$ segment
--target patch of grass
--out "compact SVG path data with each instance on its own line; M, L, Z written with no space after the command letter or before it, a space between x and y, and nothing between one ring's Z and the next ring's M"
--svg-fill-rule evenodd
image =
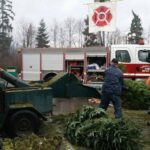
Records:
M61 115L53 116L52 118L52 122L47 122L43 123L39 132L39 136L34 139L38 139L37 140L45 138L46 139L51 139L56 136L58 136L62 137L62 141L60 144L60 148L59 146L58 150L69 150L67 149L74 150L87 150L87 148L80 147L72 145L64 138L64 125L66 121L67 118L70 117L71 114L66 114L68 115ZM143 145L143 150L149 150L150 148L150 126L147 126L147 122L150 121L150 115L148 115L146 110L141 110L143 111L137 110L139 111L134 110L130 110L124 109L123 111L125 119L131 120L132 121L141 129L142 137L142 141L141 141ZM113 107L109 107L108 112L107 110L108 115L114 118L113 109ZM10 147L13 140L9 138L8 142L6 138L5 142L8 143L6 142L10 143ZM45 142L45 147L48 143ZM26 141L24 141L26 144L27 140L24 139ZM7 149L2 149L5 150ZM33 135L32 137L34 137ZM1 145L1 141L0 143ZM27 148L26 150L28 150Z
M147 110L133 110L123 109L123 112L124 118L130 120L135 123L135 125L141 129L142 139L142 141L141 141L144 148L142 149L145 150L149 150L150 148L150 126L146 125L148 124L146 123L150 121L150 115L147 114ZM109 107L107 113L108 111L109 116L114 117L113 111L114 111L112 107Z
M144 147L144 150L149 149L150 149L150 126L147 125L147 122L150 121L150 115L148 115L146 109L145 111L141 110L143 111L139 110L138 111L132 110L124 110L125 119L126 118L131 120L141 128L142 137L143 139L142 138L142 143Z

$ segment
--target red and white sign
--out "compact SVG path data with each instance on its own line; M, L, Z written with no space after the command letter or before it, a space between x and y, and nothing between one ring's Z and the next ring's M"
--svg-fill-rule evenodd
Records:
M106 2L104 3L95 3L89 4L89 33L93 33L94 31L94 33L100 31L115 31L116 29L116 3Z

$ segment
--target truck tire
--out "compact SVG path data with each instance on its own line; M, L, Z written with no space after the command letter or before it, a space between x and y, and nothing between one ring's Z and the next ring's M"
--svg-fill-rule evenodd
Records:
M39 119L36 113L33 112L29 110L22 110L15 112L10 118L9 125L8 123L9 129L10 131L13 136L21 136L28 135L32 133L36 133L39 129L40 120Z

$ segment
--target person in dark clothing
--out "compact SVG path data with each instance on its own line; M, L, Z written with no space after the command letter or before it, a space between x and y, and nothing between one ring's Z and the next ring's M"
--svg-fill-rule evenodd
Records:
M121 103L121 99L120 97L122 93L123 89L123 73L118 67L118 60L116 59L112 59L110 67L105 71L104 82L102 88L102 95L101 99L100 108L107 110L108 106L110 102L111 101L114 107L115 113L114 111L115 117L116 118L122 118L122 112Z

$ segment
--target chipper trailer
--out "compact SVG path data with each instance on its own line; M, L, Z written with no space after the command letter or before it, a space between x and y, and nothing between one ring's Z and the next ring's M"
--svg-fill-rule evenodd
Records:
M86 86L81 84L77 78L72 74L65 73L61 73L56 76L50 80L46 82L37 83L31 84L25 82L18 79L12 75L0 68L0 128L1 130L5 129L8 132L14 135L20 135L38 131L41 119L46 120L46 116L52 113L53 107L53 97L65 98L72 97L76 97L99 98L100 96L99 92L94 88Z
M46 115L47 115L52 112L52 89L50 88L34 87L24 82L17 79L17 78L6 72L2 69L0 69L0 129L3 130L12 135L19 135L28 134L32 132L37 132L39 128L40 122L41 119L46 120ZM11 86L13 85L14 87Z

